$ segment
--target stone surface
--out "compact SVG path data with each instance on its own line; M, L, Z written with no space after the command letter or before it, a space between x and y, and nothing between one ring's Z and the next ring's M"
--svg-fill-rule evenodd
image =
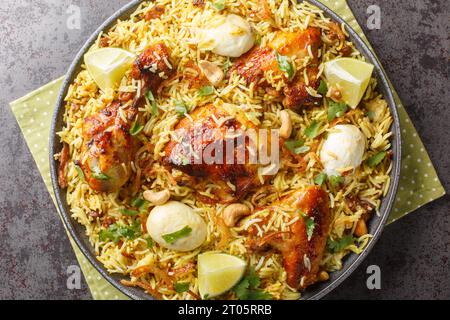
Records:
M99 24L128 0L102 0L94 1L72 0L3 0L0 9L0 89L0 136L2 141L0 178L0 299L91 299L90 293L84 282L81 290L67 290L67 267L77 263L60 221L10 109L7 103L64 74L78 49ZM379 0L375 2L382 10L382 30L365 30L403 101L425 144L447 191L450 186L448 124L450 120L448 105L450 99L449 86L449 2L445 0L403 1ZM450 298L450 218L449 195L424 207L407 217L386 228L380 241L362 265L337 289L326 298L331 299L355 299ZM369 291L366 286L366 267L374 264L380 266L382 273L382 290ZM81 7L81 30L69 30L66 25L67 10L71 4ZM366 9L375 1L367 0L348 0L360 23L365 27L367 18Z

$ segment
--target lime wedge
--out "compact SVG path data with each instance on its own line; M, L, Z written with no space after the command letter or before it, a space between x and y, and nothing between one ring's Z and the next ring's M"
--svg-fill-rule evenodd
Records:
M202 298L213 298L225 293L234 287L242 278L245 272L247 266L246 262L239 258L231 255L219 253L205 253L198 256L198 275L199 291Z
M368 86L373 72L374 66L371 64L352 58L339 58L325 63L324 73L327 79L329 85L340 90L344 102L354 109L357 107L363 97Z
M84 57L86 66L89 73L100 89L104 91L107 89L113 89L117 87L127 71L131 66L136 56L132 53L119 48L103 48L87 53Z

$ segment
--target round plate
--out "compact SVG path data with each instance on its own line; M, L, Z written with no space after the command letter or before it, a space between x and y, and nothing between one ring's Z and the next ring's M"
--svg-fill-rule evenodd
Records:
M310 287L302 294L302 299L319 299L323 297L335 288L347 278L367 256L380 236L392 208L397 190L400 173L401 145L401 136L398 115L392 91L384 71L376 57L365 43L358 35L346 22L327 7L315 0L308 1L323 10L328 17L340 24L344 24L352 42L367 60L375 66L374 73L378 81L378 90L382 93L390 108L391 113L394 120L392 128L393 134L392 141L393 157L390 188L388 194L383 198L379 216L375 215L369 221L368 228L373 237L360 255L351 254L344 259L342 270L330 274L330 280ZM85 227L77 223L70 215L70 209L66 200L66 191L60 188L58 184L58 164L53 155L59 153L62 147L60 140L56 133L62 130L64 125L63 118L65 107L64 99L72 82L81 70L84 55L97 39L100 33L111 28L116 23L117 19L127 19L142 1L134 0L113 15L95 31L77 55L69 69L59 95L50 133L50 152L49 156L51 169L51 175L53 187L59 209L62 214L64 223L78 246L88 260L106 280L123 293L133 299L148 300L153 298L142 290L137 288L131 288L124 286L119 282L126 277L119 275L111 275L97 259L94 251L85 232Z

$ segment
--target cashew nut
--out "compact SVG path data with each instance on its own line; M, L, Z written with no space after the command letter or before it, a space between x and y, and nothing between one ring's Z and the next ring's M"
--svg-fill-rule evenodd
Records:
M234 227L239 220L242 217L250 215L251 211L249 207L243 204L232 204L225 208L225 209L223 213L223 219L227 227Z
M143 194L144 199L152 203L152 204L156 206L160 206L166 203L167 203L171 196L170 191L166 190L161 191L159 192L155 192L151 190L146 190Z
M360 237L364 235L368 234L368 231L366 223L364 219L362 217L357 223L355 228L354 235L358 237Z
M280 130L280 136L285 139L287 139L291 136L292 132L292 122L291 117L288 111L286 110L282 110L280 113L281 122L282 124Z
M201 70L209 81L215 86L219 85L222 81L223 80L225 75L221 68L220 68L216 65L208 61L204 60L203 60L199 62L199 66Z

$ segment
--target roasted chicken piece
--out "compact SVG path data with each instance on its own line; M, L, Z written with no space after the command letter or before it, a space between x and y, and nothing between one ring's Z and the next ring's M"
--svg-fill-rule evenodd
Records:
M317 98L312 97L306 90L307 85L317 90L320 83L317 78L318 72L318 51L322 43L321 36L321 31L317 28L310 27L304 31L292 32L279 32L274 39L268 46L263 48L259 47L255 48L251 51L237 60L230 72L237 72L237 74L246 80L247 84L254 83L259 87L263 88L267 88L271 85L265 80L265 76L268 72L272 72L274 76L279 75L283 76L288 83L283 92L285 96L283 103L286 108L295 109L304 106L308 106L317 102ZM300 60L311 55L311 59L306 68L306 73L308 77L308 84L306 81L303 69L297 71L295 76L291 80L287 79L285 72L280 69L277 58L277 53L292 60Z
M86 181L93 190L100 192L114 192L119 190L128 180L131 174L131 163L136 145L134 138L129 133L130 128L136 116L137 111L133 106L126 109L121 109L120 102L113 102L107 107L91 117L85 119L82 135L83 133L82 157L78 162L84 173Z
M158 43L160 44L153 45L146 49L136 60L131 71L131 75L133 79L142 81L141 88L141 94L139 98L145 94L150 89L155 95L164 81L172 77L176 72L176 68L171 58L171 51L164 43Z
M250 248L254 250L261 250L268 247L279 251L283 257L283 264L287 274L287 282L290 287L302 290L318 281L318 275L320 271L320 264L326 245L330 230L331 221L330 210L329 197L326 191L317 186L312 186L297 192L287 198L281 200L279 205L298 209L295 214L301 215L300 219L291 226L288 234L284 233L274 233L250 243Z
M248 153L246 149L249 145L247 140L242 143L237 142L237 133L243 128L254 128L254 124L250 122L242 115L230 116L229 112L221 105L211 104L196 108L188 117L181 120L175 128L176 136L167 145L165 151L165 164L180 170L190 176L203 178L201 184L205 185L213 183L220 187L213 190L219 201L226 202L242 195L252 187L260 184L257 175L258 166L248 163ZM229 141L233 141L233 150L229 150ZM235 188L229 186L230 182Z

